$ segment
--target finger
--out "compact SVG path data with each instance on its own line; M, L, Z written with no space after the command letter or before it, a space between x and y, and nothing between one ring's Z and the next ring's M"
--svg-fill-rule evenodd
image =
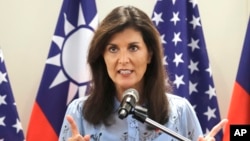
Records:
M86 135L82 138L86 141L90 141L90 135Z
M198 139L198 141L204 141L204 137L203 136L199 136Z
M72 133L72 136L75 136L79 134L79 132L76 124L73 118L69 115L67 115L66 118L70 125Z
M83 137L79 134L76 135L69 138L68 137L68 141L90 141L90 135L86 135Z
M203 137L204 136L199 136L197 141L215 141L215 138L210 136L208 137L209 136Z
M222 120L218 123L218 124L214 126L210 132L208 133L207 137L214 137L225 125L228 121L228 119L224 119Z
M73 136L69 138L68 137L68 141L88 141L90 140L86 140L79 134L74 136Z

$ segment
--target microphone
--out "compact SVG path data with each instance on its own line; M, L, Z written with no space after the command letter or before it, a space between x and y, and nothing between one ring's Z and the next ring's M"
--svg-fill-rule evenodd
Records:
M123 99L120 105L118 112L119 118L122 119L126 118L131 111L135 106L135 105L138 101L139 99L139 95L136 89L130 88L131 89L126 89L128 90L124 91L123 95Z

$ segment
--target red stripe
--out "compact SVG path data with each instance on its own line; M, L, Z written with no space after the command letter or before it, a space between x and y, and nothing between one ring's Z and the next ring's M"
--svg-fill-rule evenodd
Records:
M229 125L232 124L250 124L250 94L249 94L236 82L234 86L234 89L233 94L231 98L231 102L229 107L228 116L227 116L229 121L226 127L225 126L223 141L229 141L230 134Z
M54 131L46 117L37 103L35 102L31 116L27 133L26 140L27 141L57 141L58 139L58 137L55 131Z

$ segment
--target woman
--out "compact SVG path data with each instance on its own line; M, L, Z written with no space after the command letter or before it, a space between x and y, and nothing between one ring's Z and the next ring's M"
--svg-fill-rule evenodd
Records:
M129 115L124 119L118 119L118 113L119 105L122 100L122 96L124 91L130 88L136 89L139 93L139 100L137 104L144 107L148 110L148 117L153 120L182 135L191 140L197 140L199 136L203 134L198 120L192 107L188 101L180 97L171 94L171 87L170 83L166 81L168 77L162 63L163 54L162 50L162 46L159 34L148 16L142 11L132 6L122 6L114 9L102 22L97 29L90 46L88 57L88 62L90 65L92 76L92 80L91 89L88 96L74 100L69 106L67 110L65 119L62 126L59 140L104 141L155 141L176 140L175 138L156 129L140 122ZM214 139L213 137L221 127L217 127L208 137L199 139L201 140L210 139Z

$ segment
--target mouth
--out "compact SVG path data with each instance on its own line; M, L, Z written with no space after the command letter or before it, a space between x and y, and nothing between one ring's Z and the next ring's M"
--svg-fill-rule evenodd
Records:
M118 74L119 73L123 75L127 75L132 73L134 71L126 69L120 69L122 70L118 70Z

